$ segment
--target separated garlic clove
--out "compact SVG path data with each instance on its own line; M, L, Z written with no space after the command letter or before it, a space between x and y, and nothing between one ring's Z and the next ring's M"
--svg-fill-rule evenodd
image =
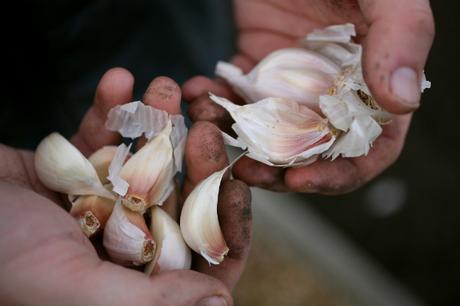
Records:
M146 265L145 270L145 274L150 275L153 273L159 273L172 270L185 269L190 269L191 265L191 253L182 236L179 225L161 208L157 206L153 206L150 210L151 222L150 230L156 244L156 248L153 260Z
M109 167L112 161L115 156L117 150L117 146L105 146L93 153L88 159L95 169L97 173L99 178L103 184L109 183L108 177L109 173Z
M148 229L143 216L128 209L122 205L120 200L117 200L112 213L105 226L103 240L103 244L112 260L123 265L141 265L152 261L156 246Z
M170 139L170 135L172 128L171 122L169 120L165 129L147 143L126 162L119 173L119 177L129 184L129 188L122 202L127 207L134 211L143 212L149 207L155 204L160 205L167 197L172 190L170 186L175 173L174 166L173 148Z
M224 256L230 251L224 239L220 226L217 212L218 198L220 185L224 175L229 167L227 167L222 170L214 173L199 183L188 196L184 203L181 214L180 221L180 228L185 241L190 248L202 256L211 264L219 264L224 260Z
M226 143L248 149L248 157L271 166L286 167L296 165L306 165L315 160L318 154L325 152L331 146L335 139L326 120L305 106L292 101L276 98L268 98L255 103L242 106L236 105L226 99L215 96L211 94L210 98L229 112L236 123L232 126L239 138L229 141L230 136L225 134Z
M334 85L335 80L341 75L342 71L340 67L326 57L314 52L299 48L283 49L275 51L265 58L248 74L244 75L241 69L231 64L223 62L218 63L216 69L216 75L224 78L232 86L236 93L243 97L247 103L253 103L266 98L273 97L288 99L304 104L315 111L318 110L318 99L320 95L327 94Z
M104 198L96 196L80 196L72 201L72 207L69 213L75 218L76 218L82 230L88 238L97 232L103 229L106 223L112 212L114 205L114 200Z
M52 133L41 141L35 152L35 168L39 179L45 186L53 190L68 194L79 195L96 195L110 199L114 199L114 195L103 187L93 166L74 146L58 133Z

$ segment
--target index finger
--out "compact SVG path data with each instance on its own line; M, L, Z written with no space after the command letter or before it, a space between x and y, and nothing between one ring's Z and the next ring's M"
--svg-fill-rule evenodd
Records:
M193 262L193 267L198 271L214 277L225 283L229 289L233 288L242 274L249 252L252 234L251 223L251 198L249 189L245 183L235 180L224 180L221 186L219 194L218 210L219 222L225 240L230 250L223 262L218 265L212 266L200 255L194 253ZM198 122L191 129L187 140L186 151L187 177L184 188L185 195L189 193L199 182L206 178L214 172L222 169L228 165L228 160L220 132L216 126L208 122Z

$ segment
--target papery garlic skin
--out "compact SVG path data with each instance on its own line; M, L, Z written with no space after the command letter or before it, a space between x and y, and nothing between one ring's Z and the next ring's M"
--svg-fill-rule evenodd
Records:
M231 64L223 62L219 62L216 67L216 75L224 78L232 86L236 93L243 97L247 103L253 103L268 97L275 97L293 100L299 103L304 104L314 110L318 110L318 99L320 95L327 94L331 87L333 87L336 79L341 73L340 67L327 58L313 52L303 49L288 48L275 51L265 58L248 74L244 75L241 69Z
M183 239L179 225L160 207L154 205L150 210L151 222L150 231L156 244L156 248L153 260L146 265L145 270L145 274L150 275L153 273L159 273L167 271L182 269L190 269L191 265L191 251Z
M226 99L211 94L210 98L227 110L235 121L232 127L239 137L231 141L228 135L223 136L227 144L235 145L248 150L247 156L251 158L271 166L287 167L297 165L306 165L315 160L317 156L329 149L335 139L328 125L328 121L308 108L293 101L277 98L268 98L255 103L242 106L237 105Z
M124 198L122 203L131 210L143 213L147 208L153 205L161 205L162 203L172 191L171 185L175 174L174 169L174 165L173 148L170 139L170 134L173 126L169 120L164 130L148 142L125 163L121 169L119 176L129 184L129 188Z
M156 246L149 232L142 215L133 212L121 205L121 201L117 200L112 213L105 226L103 240L103 244L112 260L123 265L140 265L152 261Z
M228 167L214 173L199 183L189 195L184 203L181 214L180 221L180 228L185 241L190 248L202 256L211 264L218 264L222 262L229 249L224 239L219 223L217 211L218 199L220 185L224 175L228 168Z
M153 138L166 128L167 124L172 123L172 129L170 137L174 150L175 172L181 171L187 133L187 129L182 115L172 115L163 110L157 109L151 106L143 104L141 101L135 101L130 103L117 106L110 110L105 125L108 130L119 132L123 137L130 138L136 138L143 135L148 139Z
M345 132L323 156L332 158L333 160L339 156L348 157L355 157L367 155L372 144L382 131L380 124L388 123L391 118L390 114L382 110L376 105L372 107L365 105L360 97L355 93L350 91L338 96L324 96L320 97L320 106L323 112L329 119L331 124L339 130Z
M117 146L104 146L92 154L88 159L95 169L101 182L104 184L108 183L109 181L107 178L109 174L109 167L112 161L115 156L117 150Z
M72 207L69 213L75 218L76 218L84 234L88 237L92 236L97 232L103 229L112 212L114 205L114 200L104 198L96 196L78 196L72 203Z
M35 167L37 175L40 180L44 185L52 190L67 194L80 195L96 195L110 199L114 199L114 195L103 187L93 166L74 146L63 137L57 133L52 133L41 141L35 152Z

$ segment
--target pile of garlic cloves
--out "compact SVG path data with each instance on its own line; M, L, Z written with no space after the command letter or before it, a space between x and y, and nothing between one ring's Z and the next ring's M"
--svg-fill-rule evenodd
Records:
M41 141L35 153L35 168L38 177L45 186L55 191L66 194L71 204L70 214L76 219L85 235L90 237L100 233L103 239L103 244L112 261L127 266L147 264L144 271L148 274L177 269L189 269L191 265L191 251L184 240L179 224L160 207L175 191L175 174L181 170L187 132L182 115L170 115L164 111L146 105L138 101L114 107L109 113L106 125L106 129L119 132L122 136L134 139L143 136L147 138L146 144L134 153L130 153L131 145L107 146L98 150L87 159L68 141L57 133L53 133ZM190 230L197 230L198 226L195 222ZM184 220L190 219L185 215L181 215ZM207 214L202 210L197 214Z
M332 26L314 31L301 40L298 48L280 49L270 54L247 74L237 67L229 63L219 62L216 67L216 75L225 79L247 104L242 106L233 103L226 99L210 94L210 98L229 112L235 122L232 127L238 137L236 139L227 134L223 133L227 144L239 147L248 151L248 157L271 166L287 167L305 165L313 162L320 156L334 159L340 156L347 157L356 157L368 154L373 142L382 132L382 125L391 121L391 115L380 107L373 98L364 80L361 66L362 46L352 42L352 37L356 35L354 24L345 24ZM421 91L432 86L423 76L421 83Z

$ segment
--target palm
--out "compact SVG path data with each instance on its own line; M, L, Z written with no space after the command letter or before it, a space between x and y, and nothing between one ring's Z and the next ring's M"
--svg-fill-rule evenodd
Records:
M305 0L293 0L289 1L277 0L256 1L250 0L235 0L235 7L236 25L239 31L237 57L241 57L248 65L244 68L249 68L249 62L253 65L258 62L269 53L277 49L298 45L298 39L315 29L330 25L351 22L357 25L359 34L365 34L366 26L356 1L350 0L343 1Z

